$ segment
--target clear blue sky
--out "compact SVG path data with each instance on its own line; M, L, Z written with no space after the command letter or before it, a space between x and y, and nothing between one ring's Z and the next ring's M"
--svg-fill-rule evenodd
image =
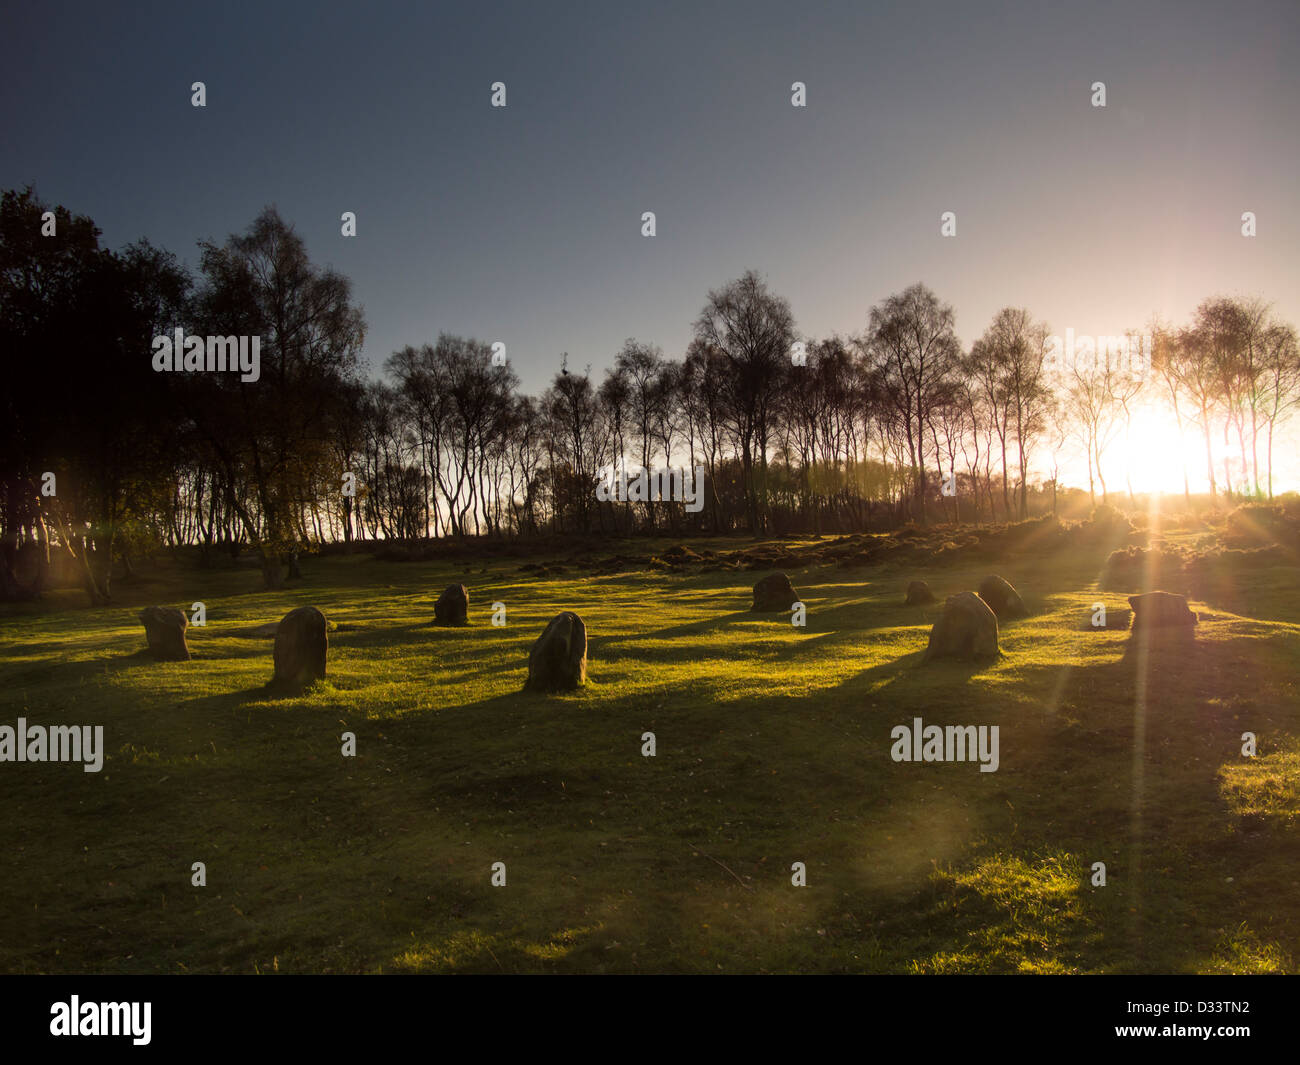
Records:
M1060 332L1117 333L1157 312L1182 322L1201 298L1219 292L1263 295L1299 324L1300 4L1294 3L783 3L559 4L30 4L7 12L1 73L0 185L35 183L42 197L93 216L114 248L143 235L197 264L196 240L238 232L272 202L305 238L313 257L351 276L368 321L366 357L376 369L394 348L448 331L504 341L527 391L542 389L568 350L571 366L605 367L628 335L681 355L708 290L754 266L793 304L798 329L811 336L861 331L871 303L920 279L955 305L960 336L969 344L1003 304L1025 305ZM939 237L939 214L957 211L957 238ZM1239 235L1241 211L1257 212L1259 237ZM342 211L358 213L358 238L339 236ZM507 83L508 108L489 107L491 82ZM790 107L790 84L807 83L808 108ZM207 83L207 109L190 107L190 84ZM1092 82L1107 83L1108 108L1090 107ZM640 236L641 212L657 213L658 236Z

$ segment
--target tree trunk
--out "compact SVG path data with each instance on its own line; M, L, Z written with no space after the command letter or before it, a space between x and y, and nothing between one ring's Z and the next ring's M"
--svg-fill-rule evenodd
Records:
M1202 405L1202 423L1207 465L1207 476L1212 499L1217 496L1217 489L1213 466L1212 452L1211 429L1208 418L1208 411Z
M261 564L264 586L267 590L275 590L283 587L284 581L284 574L281 561L278 556L263 550L260 554Z

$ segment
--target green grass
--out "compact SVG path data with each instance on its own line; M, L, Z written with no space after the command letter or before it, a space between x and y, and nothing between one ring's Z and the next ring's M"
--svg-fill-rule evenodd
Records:
M119 586L120 607L86 610L71 592L0 612L0 722L104 724L108 757L99 775L74 765L0 764L6 834L0 892L0 970L11 972L448 972L452 971L1293 972L1300 954L1300 712L1300 569L1250 573L1198 628L1196 648L1129 653L1126 631L1083 632L1095 601L1124 607L1123 594L1096 591L1103 553L943 567L808 568L790 573L808 608L807 629L747 612L755 573L726 570L528 577L515 560L395 564L359 556L307 560L307 580L282 594L261 592L253 569L201 571L163 560L148 584ZM1003 659L989 666L917 663L938 609L901 606L907 580L925 576L941 599L996 570L1017 585L1034 616L1002 627ZM272 642L240 633L304 603L320 606L333 623L328 679L298 697L267 693ZM575 694L523 694L528 647L558 610L576 609L589 626L589 685ZM928 723L1000 725L1001 765L893 763L889 729L917 715ZM190 631L191 662L161 664L141 655L140 605L207 603L208 626ZM452 580L470 587L472 628L432 628L433 599ZM1242 731L1258 734L1259 759L1240 756ZM342 732L356 732L358 757L340 756ZM190 887L192 862L206 862L208 886ZM507 627L488 624L493 601L507 604ZM506 862L507 887L490 886L491 864ZM807 864L807 888L790 885L794 861ZM641 757L643 732L656 733L658 756ZM1108 885L1092 887L1090 868L1104 860Z

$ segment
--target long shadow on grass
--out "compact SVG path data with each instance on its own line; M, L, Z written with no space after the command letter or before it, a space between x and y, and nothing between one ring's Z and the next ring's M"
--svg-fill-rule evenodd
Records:
M653 935L644 942L701 943L698 920L719 901L751 898L713 858L755 885L775 877L762 855L806 852L810 840L826 830L828 809L867 839L869 817L928 830L945 806L921 805L931 781L942 779L954 812L968 804L986 835L976 851L939 850L963 877L934 887L925 870L898 863L900 875L864 894L876 928L898 938L900 951L922 960L955 951L958 967L972 964L967 947L980 927L993 931L989 968L1009 972L1025 954L1015 944L1034 940L1043 966L1128 969L1193 967L1208 954L1204 934L1183 931L1184 918L1228 926L1269 915L1271 936L1296 934L1296 918L1257 886L1224 887L1225 879L1268 862L1295 865L1297 843L1274 831L1249 842L1225 823L1214 773L1234 749L1244 712L1257 730L1295 725L1282 693L1240 669L1240 659L1257 666L1259 645L1206 641L1195 652L1155 650L1144 659L1148 677L1140 781L1134 765L1136 678L1144 660L1113 640L1114 659L1069 667L1060 708L1046 706L1064 667L1010 657L994 673L1021 697L1008 701L1005 688L979 684L986 665L940 661L919 667L920 649L876 664L847 679L832 698L783 691L746 705L743 723L675 706L659 716L598 683L574 695L543 696L514 691L441 713L419 713L382 723L391 747L381 756L405 784L489 834L501 828L577 833L553 863L592 861L607 838L647 827L623 857L628 874L593 900L614 906L628 884L642 889ZM919 713L945 722L1000 723L1004 728L1003 767L995 779L934 766L901 773L887 761L889 727ZM776 954L795 942L790 926L830 927L839 938L867 943L869 934L846 924L842 896L808 894L808 910L795 913L784 894L765 896L744 915L781 920L761 949ZM1111 859L1111 895L1071 894L1069 921L1051 916L1057 902L1046 852L1082 861L1103 849ZM636 749L641 728L653 726L688 758L665 757L649 777ZM832 848L820 874L861 898L864 888ZM543 914L531 920L527 938L538 941L579 919ZM289 715L265 715L261 728L291 742ZM874 719L847 742L832 724L854 725L866 713ZM708 622L719 630L751 615L747 610ZM612 938L607 932L593 941L587 966ZM719 821L744 821L717 843ZM687 843L702 845L712 858L692 859ZM1024 868L1006 878L1000 854ZM616 937L637 943L632 923ZM520 969L535 964L522 956L509 960Z
M171 664L184 666L184 662L170 663L157 661L146 647L134 651L109 657L82 659L71 661L48 659L40 663L26 666L9 674L6 683L10 687L54 681L75 685L90 679L119 674L132 669L164 666ZM219 654L194 654L192 650L193 660L203 660L227 657Z
M1300 842L1281 833L1244 834L1225 816L1216 771L1235 751L1241 726L1232 701L1243 692L1229 666L1241 649L1224 643L1161 641L1142 649L1132 640L1117 659L1071 668L1062 695L1075 722L1049 717L1035 721L987 693L963 708L968 721L1000 720L1004 730L1002 774L1009 802L1017 809L1018 839L989 840L970 866L1006 853L1033 869L1041 853L1067 851L1078 856L1106 854L1113 882L1106 894L1085 905L1081 919L1038 939L1059 939L1060 957L1046 960L1068 967L1085 955L1091 966L1133 971L1194 968L1212 947L1213 926L1231 928L1267 915L1273 926L1297 935L1300 916L1269 893L1269 876L1261 874L1255 887L1224 888L1255 866L1274 870L1300 862ZM1021 938L1036 919L1034 906L997 880L1006 863L999 857L967 887L983 901L965 904L963 919L950 902L939 902L921 924L947 926L949 943L960 943L972 934L971 916L984 928L999 927L1003 954L991 967L1004 971L1016 968L1017 957L1004 946ZM1286 727L1285 691L1273 691L1269 700L1246 702L1260 728ZM1050 689L1058 667L1038 665L1020 668L1018 687L1040 692ZM1148 677L1140 714L1137 704L1141 671ZM1063 789L1072 796L1063 814L1059 793ZM901 695L902 674L892 678ZM922 926L903 916L902 926Z
M1209 852L1200 874L1214 879L1260 857L1258 846L1245 847L1213 829L1217 800L1212 761L1191 781L1178 776L1203 733L1214 730L1214 712L1186 714L1186 704L1219 675L1227 650L1209 648L1193 670L1178 671L1185 654L1147 660L1149 671L1168 680L1149 688L1145 732L1147 760L1140 836L1133 836L1126 808L1108 820L1093 790L1083 789L1065 822L1037 796L1072 788L1061 767L1088 761L1132 789L1134 656L1074 669L1069 694L1089 727L1070 733L1050 721L1033 721L1005 781L952 773L943 778L956 806L974 805L976 830L998 830L971 852L947 849L955 875L932 880L911 849L879 851L887 865L868 891L832 849L820 868L846 890L855 886L855 924L865 907L875 933L847 924L842 896L810 896L796 923L835 928L839 939L870 944L877 932L888 932L902 958L1010 972L1026 961L1046 969L1192 968L1208 953L1203 938L1182 933L1177 922L1188 915L1185 853ZM1026 711L985 691L971 699L971 683L984 667L974 663L936 663L918 670L919 651L878 664L848 680L835 702L810 696L796 744L764 755L775 766L823 754L804 768L817 787L792 793L758 766L743 769L755 756L698 738L704 763L723 759L691 784L681 778L637 790L611 753L624 723L619 699L504 695L457 711L453 751L427 760L429 719L389 727L410 738L411 771L424 776L435 800L475 818L510 807L514 821L565 824L583 833L594 816L589 843L592 854L608 834L647 823L641 809L667 801L674 812L627 852L628 879L650 893L638 904L657 940L681 943L699 939L700 896L745 907L746 920L781 919L752 959L727 959L731 968L767 967L797 946L783 900L762 893L774 873L758 861L777 839L807 847L829 804L866 830L867 819L930 831L925 773L886 774L887 725L898 715L958 705L971 714L1012 726ZM808 745L847 704L879 716L881 729L859 744ZM741 831L718 840L710 803L720 773L732 809L751 825L777 812L761 843ZM1277 907L1254 891L1228 900L1196 883L1196 899L1211 899L1217 923L1253 920ZM1089 894L1082 860L1115 845L1110 895ZM1021 665L1017 684L1044 693L1051 692L1058 666ZM764 700L748 708L747 723L765 730L787 712ZM591 958L612 936L634 942L635 928L615 928L593 943ZM1098 727L1126 733L1115 747L1095 743ZM537 928L564 927L563 916L538 914ZM706 847L710 858L687 863L690 842ZM756 903L731 877L760 886ZM985 933L985 958L967 949ZM635 878L646 863L659 872L647 881ZM579 842L573 861L586 861L588 843ZM610 888L599 900L614 906L619 893ZM635 802L634 812L607 803ZM882 691L897 701L879 706ZM1146 874L1137 879L1138 853ZM514 966L536 967L522 956Z
M673 626L661 629L609 637L589 636L589 646L595 645L606 649L623 644L635 646L637 642L649 639L668 639L680 636L692 636L719 631L748 619L760 621L769 615L755 614L748 610L741 610L709 619Z
M859 696L870 695L878 697L888 693L896 686L911 683L915 690L934 691L937 684L940 691L951 690L954 694L954 703L959 705L964 697L956 694L975 677L990 670L997 664L996 660L941 659L927 663L923 662L924 647L888 661L879 663L856 674L844 682L837 690L839 694L848 698L851 705L859 705L855 701Z
M584 913L610 913L613 922L598 943L688 943L701 939L699 919L726 920L723 901L763 929L744 946L747 954L721 958L729 969L783 968L810 944L802 942L805 925L822 928L845 911L842 895L790 892L787 873L768 859L791 852L807 857L815 849L814 865L829 882L856 889L854 906L907 906L909 897L928 885L929 864L914 858L934 840L903 844L906 863L897 865L899 875L857 883L843 860L844 834L826 842L827 813L860 818L873 834L854 843L855 852L888 830L907 834L931 781L885 772L883 747L828 739L827 720L837 710L810 696L806 709L786 694L747 703L743 721L693 720L689 708L655 713L590 690L577 696L504 695L459 709L452 716L406 720L385 728L408 762L404 774L419 776L432 804L453 817L481 824L478 832L558 832L566 850L545 859L560 869L582 869L602 860L614 862L621 874L584 899ZM572 924L577 914L554 902L530 918L529 938ZM672 741L659 764L636 758L640 729L652 725ZM670 964L683 969L713 969L680 956ZM494 967L486 956L463 961L463 968ZM590 957L618 968L625 955L600 955ZM445 744L435 736L430 759L430 730L448 729ZM878 669L905 668L912 655ZM631 910L638 916L624 921L614 915ZM768 740L743 737L755 728ZM516 967L537 968L521 957Z
M303 690L288 689L268 683L248 688L208 695L195 699L186 701L185 706L189 710L211 713L213 711L233 709L251 703L283 703L303 697Z
M642 640L660 640L702 635L726 630L738 625L750 625L755 632L777 632L792 626L788 612L756 612L747 609L658 629L610 637L588 637L591 642L598 640L606 647L624 644L634 646ZM842 630L846 637L864 631L864 612L870 608L871 599L858 599L852 602L833 605L816 601L806 603L808 624L799 630L801 635L828 635ZM692 646L684 644L682 657L690 657Z

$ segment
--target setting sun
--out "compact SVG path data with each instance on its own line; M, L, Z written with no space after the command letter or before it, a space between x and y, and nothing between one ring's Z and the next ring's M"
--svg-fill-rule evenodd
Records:
M1183 493L1185 469L1193 487L1204 481L1204 450L1201 438L1186 428L1180 433L1176 418L1151 404L1135 415L1127 437L1121 434L1103 458L1103 467L1110 490L1125 490L1130 475L1134 492Z

